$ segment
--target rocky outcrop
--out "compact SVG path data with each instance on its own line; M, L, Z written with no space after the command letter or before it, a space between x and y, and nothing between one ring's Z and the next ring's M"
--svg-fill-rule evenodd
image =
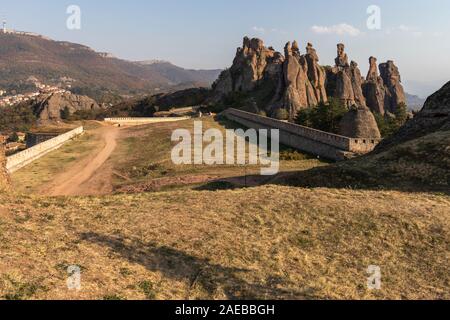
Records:
M0 138L0 192L4 191L9 189L10 185L10 181L8 173L6 169L6 160L4 139L1 135Z
M306 58L300 54L300 50L297 42L295 40L292 45L289 41L285 47L285 60L283 66L283 76L284 82L281 83L281 88L277 88L279 92L284 92L282 100L274 103L275 108L272 107L272 112L278 108L283 108L287 110L292 118L299 110L318 104L315 91L308 77L308 64Z
M32 108L40 123L43 123L57 121L62 121L61 114L67 110L71 114L72 114L78 111L89 111L101 109L99 105L92 99L86 96L82 96L69 93L56 93L48 95L41 96L32 102Z
M438 131L450 131L450 81L446 85L437 92L428 98L423 108L413 119L409 121L395 134L393 136L386 139L377 147L376 151L382 151L392 146L412 140L420 138Z
M220 75L218 80L212 85L214 94L208 101L215 104L232 92L240 92L247 93L255 90L259 83L264 80L266 76L280 76L281 65L283 57L272 48L266 48L262 40L256 38L252 39L245 37L243 41L243 46L238 48L231 68L223 71ZM274 86L278 85L275 78Z
M377 113L384 115L385 113L385 104L386 88L385 90L383 79L379 76L378 71L377 59L374 57L369 57L369 69L366 81L363 85L363 92L366 99L367 106L369 107L372 112Z
M337 44L337 57L335 60L335 67L330 70L333 75L329 75L335 80L335 90L333 96L341 100L347 107L356 106L366 106L366 101L362 91L362 86L363 82L360 70L357 63L353 61L349 64L347 55L345 52L345 48L344 44Z
M345 45L341 43L340 42L337 46L337 57L335 60L335 64L337 68L343 69L349 67L349 62L347 54L345 52Z
M385 94L384 105L385 111L390 111L388 112L395 114L398 104L406 104L406 97L403 86L401 84L401 77L398 68L393 61L387 61L386 63L382 63L379 67L381 76L385 87Z
M358 138L363 138L380 139L381 135L377 123L373 114L367 107L360 106L352 108L347 114L345 114L340 124L339 134L347 137Z
M316 99L319 102L327 102L328 98L325 85L326 83L326 73L323 67L319 66L319 58L316 51L311 43L308 43L307 45L305 58L307 62L308 66L308 77L313 87Z
M398 105L407 102L403 86L401 84L401 79L399 71L393 61L388 61L379 65L380 75L378 74L377 61L376 57L370 57L369 62L369 71L366 80L363 84L363 92L367 102L367 106L375 113L392 115L396 113Z
M301 54L299 45L296 41L287 43L283 55L272 48L266 48L260 39L250 39L246 37L243 42L243 47L238 49L232 67L222 73L214 85L211 102L215 104L231 93L241 92L256 105L252 110L264 110L270 116L275 115L280 108L288 111L291 122L300 110L315 106L322 102L327 103L329 97L339 98L349 108L354 107L369 108L370 111L384 115L387 112L394 114L397 105L405 101L405 96L398 69L391 60L380 65L381 76L378 72L377 59L370 57L370 69L366 79L363 78L357 63L349 60L344 44L337 44L337 56L333 67L323 67L319 65L319 56L311 43L306 44L306 54Z
M243 47L237 49L236 57L230 70L232 81L232 90L237 91L248 92L254 90L258 82L262 79L270 59L274 57L275 53L274 49L269 49L265 47L263 41L259 39L250 39L246 37L243 41Z

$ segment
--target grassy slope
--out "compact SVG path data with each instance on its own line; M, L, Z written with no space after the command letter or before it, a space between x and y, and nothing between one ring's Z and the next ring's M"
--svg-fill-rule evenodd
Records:
M434 299L449 298L449 270L448 266L450 201L447 195L431 193L325 188L309 189L285 186L262 186L253 188L213 192L188 190L130 195L126 194L102 197L52 198L0 195L0 297L24 299L102 299L123 298L127 299L242 298L355 298ZM144 127L130 129L131 136L124 135L116 154L111 159L118 171L132 165L143 169L150 163L161 161L166 167L167 135L158 136L157 132ZM67 266L73 264L82 266L82 292L73 292L66 290ZM382 272L382 291L368 291L366 269L370 265L379 265ZM167 175L157 171L135 176L129 173L132 184ZM185 175L197 172L195 168L174 168L168 175ZM210 168L219 175L230 169ZM331 169L326 167L318 170L314 176ZM331 177L325 175L316 179L326 180Z
M340 298L449 299L449 277L448 260L450 199L444 196L383 191L359 191L332 189L307 189L277 186L268 186L230 191L208 192L187 191L111 196L96 198L65 198L7 197L0 194L0 297L44 299L113 298L139 299L230 298ZM71 292L66 289L66 267L74 263L82 267L82 292ZM374 292L366 289L368 265L380 265L382 272L382 290Z
M177 181L176 178L201 177L214 179L246 175L259 174L260 170L259 166L251 166L219 165L215 166L195 165L186 165L178 166L174 165L171 159L171 149L175 144L170 141L172 131L178 128L184 128L193 132L193 120L181 122L129 128L122 132L117 148L111 158L114 169L120 174L115 176L115 190L129 190L149 187L147 183L155 179L161 179ZM311 159L305 155L296 153L296 159L288 161L281 161L281 171L304 170L327 164L316 159ZM203 131L213 128L218 129L225 135L225 128L234 128L232 123L228 122L219 123L210 118L202 118ZM289 150L284 150L282 155L292 155ZM190 183L191 187L197 183Z
M172 131L178 128L193 130L193 119L188 121L133 127L122 130L117 147L106 165L113 167L114 177L114 187L116 191L132 192L162 190L187 187L191 188L200 186L217 179L229 177L258 174L260 170L258 166L215 166L193 165L175 166L170 159L171 148L175 145L170 139ZM83 123L87 133L82 137L66 144L61 148L43 157L17 172L12 176L14 185L17 191L31 193L39 192L59 173L88 156L93 151L102 147L104 143L95 131L100 125L91 121ZM293 160L281 161L281 171L305 170L327 164L316 159L311 159L305 155L284 150L281 155L294 156ZM209 118L203 118L203 130L215 128L224 132L225 126L231 129L232 123L220 124ZM159 183L154 183L156 178Z
M16 172L12 176L12 181L15 191L25 193L39 193L46 184L52 181L57 174L67 169L79 161L85 158L94 150L103 147L103 142L98 138L100 137L91 131L99 127L98 123L92 122L85 123L76 123L84 126L86 131L84 135L65 144L57 150L48 154L27 166ZM52 130L57 130L54 128L49 128Z
M368 155L364 157L330 166L314 169L307 172L300 172L285 178L279 179L278 183L304 187L333 187L375 189L390 189L419 192L428 191L450 193L450 131L439 131L437 132L393 147L381 153Z

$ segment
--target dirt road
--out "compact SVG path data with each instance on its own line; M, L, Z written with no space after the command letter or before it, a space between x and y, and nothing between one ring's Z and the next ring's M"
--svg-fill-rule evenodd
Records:
M97 195L109 193L112 187L111 182L111 171L105 163L115 149L117 144L116 140L120 129L113 126L105 125L95 131L104 142L103 148L94 150L91 155L71 168L67 171L62 173L56 177L43 193L50 196L65 196L88 195Z

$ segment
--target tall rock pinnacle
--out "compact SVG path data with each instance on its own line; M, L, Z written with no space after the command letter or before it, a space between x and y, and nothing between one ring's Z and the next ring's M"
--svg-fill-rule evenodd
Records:
M379 76L378 71L377 59L374 57L369 57L369 69L366 81L363 85L363 92L366 98L367 105L373 113L377 113L383 115L385 114L385 102L386 91L384 85L383 79Z
M398 67L394 63L394 62L390 60L385 63L380 64L379 68L380 70L381 78L383 79L384 85L386 89L385 101L384 106L386 111L393 113L395 113L398 105L401 104L406 104L406 96L403 87L401 83L401 78Z
M312 44L308 43L306 47L306 53L301 53L299 42L295 41L287 43L284 49L284 54L275 51L272 47L266 48L262 40L244 37L242 48L238 48L231 69L224 70L213 86L213 92L210 103L219 103L231 93L240 92L252 102L241 101L241 108L248 109L246 104L253 104L251 110L264 111L270 116L275 115L280 108L288 111L290 120L294 120L300 110L316 106L320 103L327 103L330 96L340 99L348 109L354 106L359 107L359 113L367 112L367 107L374 113L384 114L388 112L394 113L397 105L406 101L398 69L391 60L380 65L378 74L377 58L373 57L369 59L370 67L366 79L361 76L361 72L356 62L350 60L345 50L345 45L341 43L337 44L337 54L334 67L324 67L319 64L319 56Z
M306 52L305 58L308 64L308 77L314 89L315 96L317 101L327 103L328 99L325 87L326 79L326 75L325 71L319 64L319 58L316 51L311 43L307 43Z

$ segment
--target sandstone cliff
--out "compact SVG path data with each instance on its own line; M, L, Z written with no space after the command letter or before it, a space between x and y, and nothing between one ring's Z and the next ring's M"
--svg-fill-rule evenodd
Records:
M301 109L315 106L321 102L327 103L329 97L337 97L349 108L353 106L362 107L367 107L373 112L383 115L387 112L394 114L397 105L406 101L398 69L391 60L379 66L380 76L378 72L377 58L371 57L369 61L370 69L367 78L363 78L357 63L349 60L344 44L337 44L337 55L334 66L325 68L319 65L319 56L311 43L306 44L306 54L301 54L299 44L295 41L286 43L284 56L270 47L266 48L262 40L258 39L250 39L245 37L242 48L238 48L232 67L223 72L213 86L212 98L209 102L215 103L219 102L232 93L242 93L255 99L257 106L253 109L265 111L269 116L273 116L279 108L289 111L291 121Z
M235 94L246 101L234 101L234 107L242 108L252 112L264 111L268 116L275 116L281 108L286 110L290 121L294 120L300 110L317 106L320 103L327 103L329 97L337 98L350 110L344 127L346 132L354 137L379 138L379 131L372 113L377 113L383 116L393 117L399 104L407 103L398 68L391 60L378 66L376 57L369 57L369 71L366 78L362 77L360 69L355 61L351 61L345 50L345 45L341 43L337 45L337 56L333 67L323 67L319 65L319 56L311 43L307 43L305 55L301 53L299 45L297 41L287 43L284 49L284 56L270 47L266 48L260 39L250 39L245 37L242 48L238 48L232 67L223 72L213 86L212 99L208 102L217 103L224 102L228 96ZM361 119L366 119L368 123L361 124ZM374 136L367 136L370 132Z
M99 110L100 106L92 99L88 97L67 93L54 93L56 94L44 95L39 97L35 100L31 102L31 106L40 123L42 123L62 120L61 116L64 110L68 110L71 115L77 111L84 111Z
M383 79L379 76L378 72L377 59L374 57L369 57L369 71L367 76L366 81L363 85L364 94L366 98L367 106L374 112L384 115L385 113L385 104L386 88L385 90Z
M251 39L244 37L243 47L237 49L236 56L230 69L224 70L213 86L213 96L210 102L216 103L231 93L239 92L255 96L257 103L257 109L265 111L271 116L279 109L286 109L293 118L299 110L316 105L320 102L327 102L328 97L325 86L326 80L326 73L324 68L319 65L319 58L312 44L308 43L305 55L301 54L298 42L286 43L284 56L270 47L266 48L260 39Z
M402 103L406 104L406 98L403 86L401 84L401 78L398 67L394 63L393 61L388 61L385 63L383 63L379 66L381 77L383 80L385 88L385 94L386 94L384 102L385 110L391 113L395 113L397 106Z

